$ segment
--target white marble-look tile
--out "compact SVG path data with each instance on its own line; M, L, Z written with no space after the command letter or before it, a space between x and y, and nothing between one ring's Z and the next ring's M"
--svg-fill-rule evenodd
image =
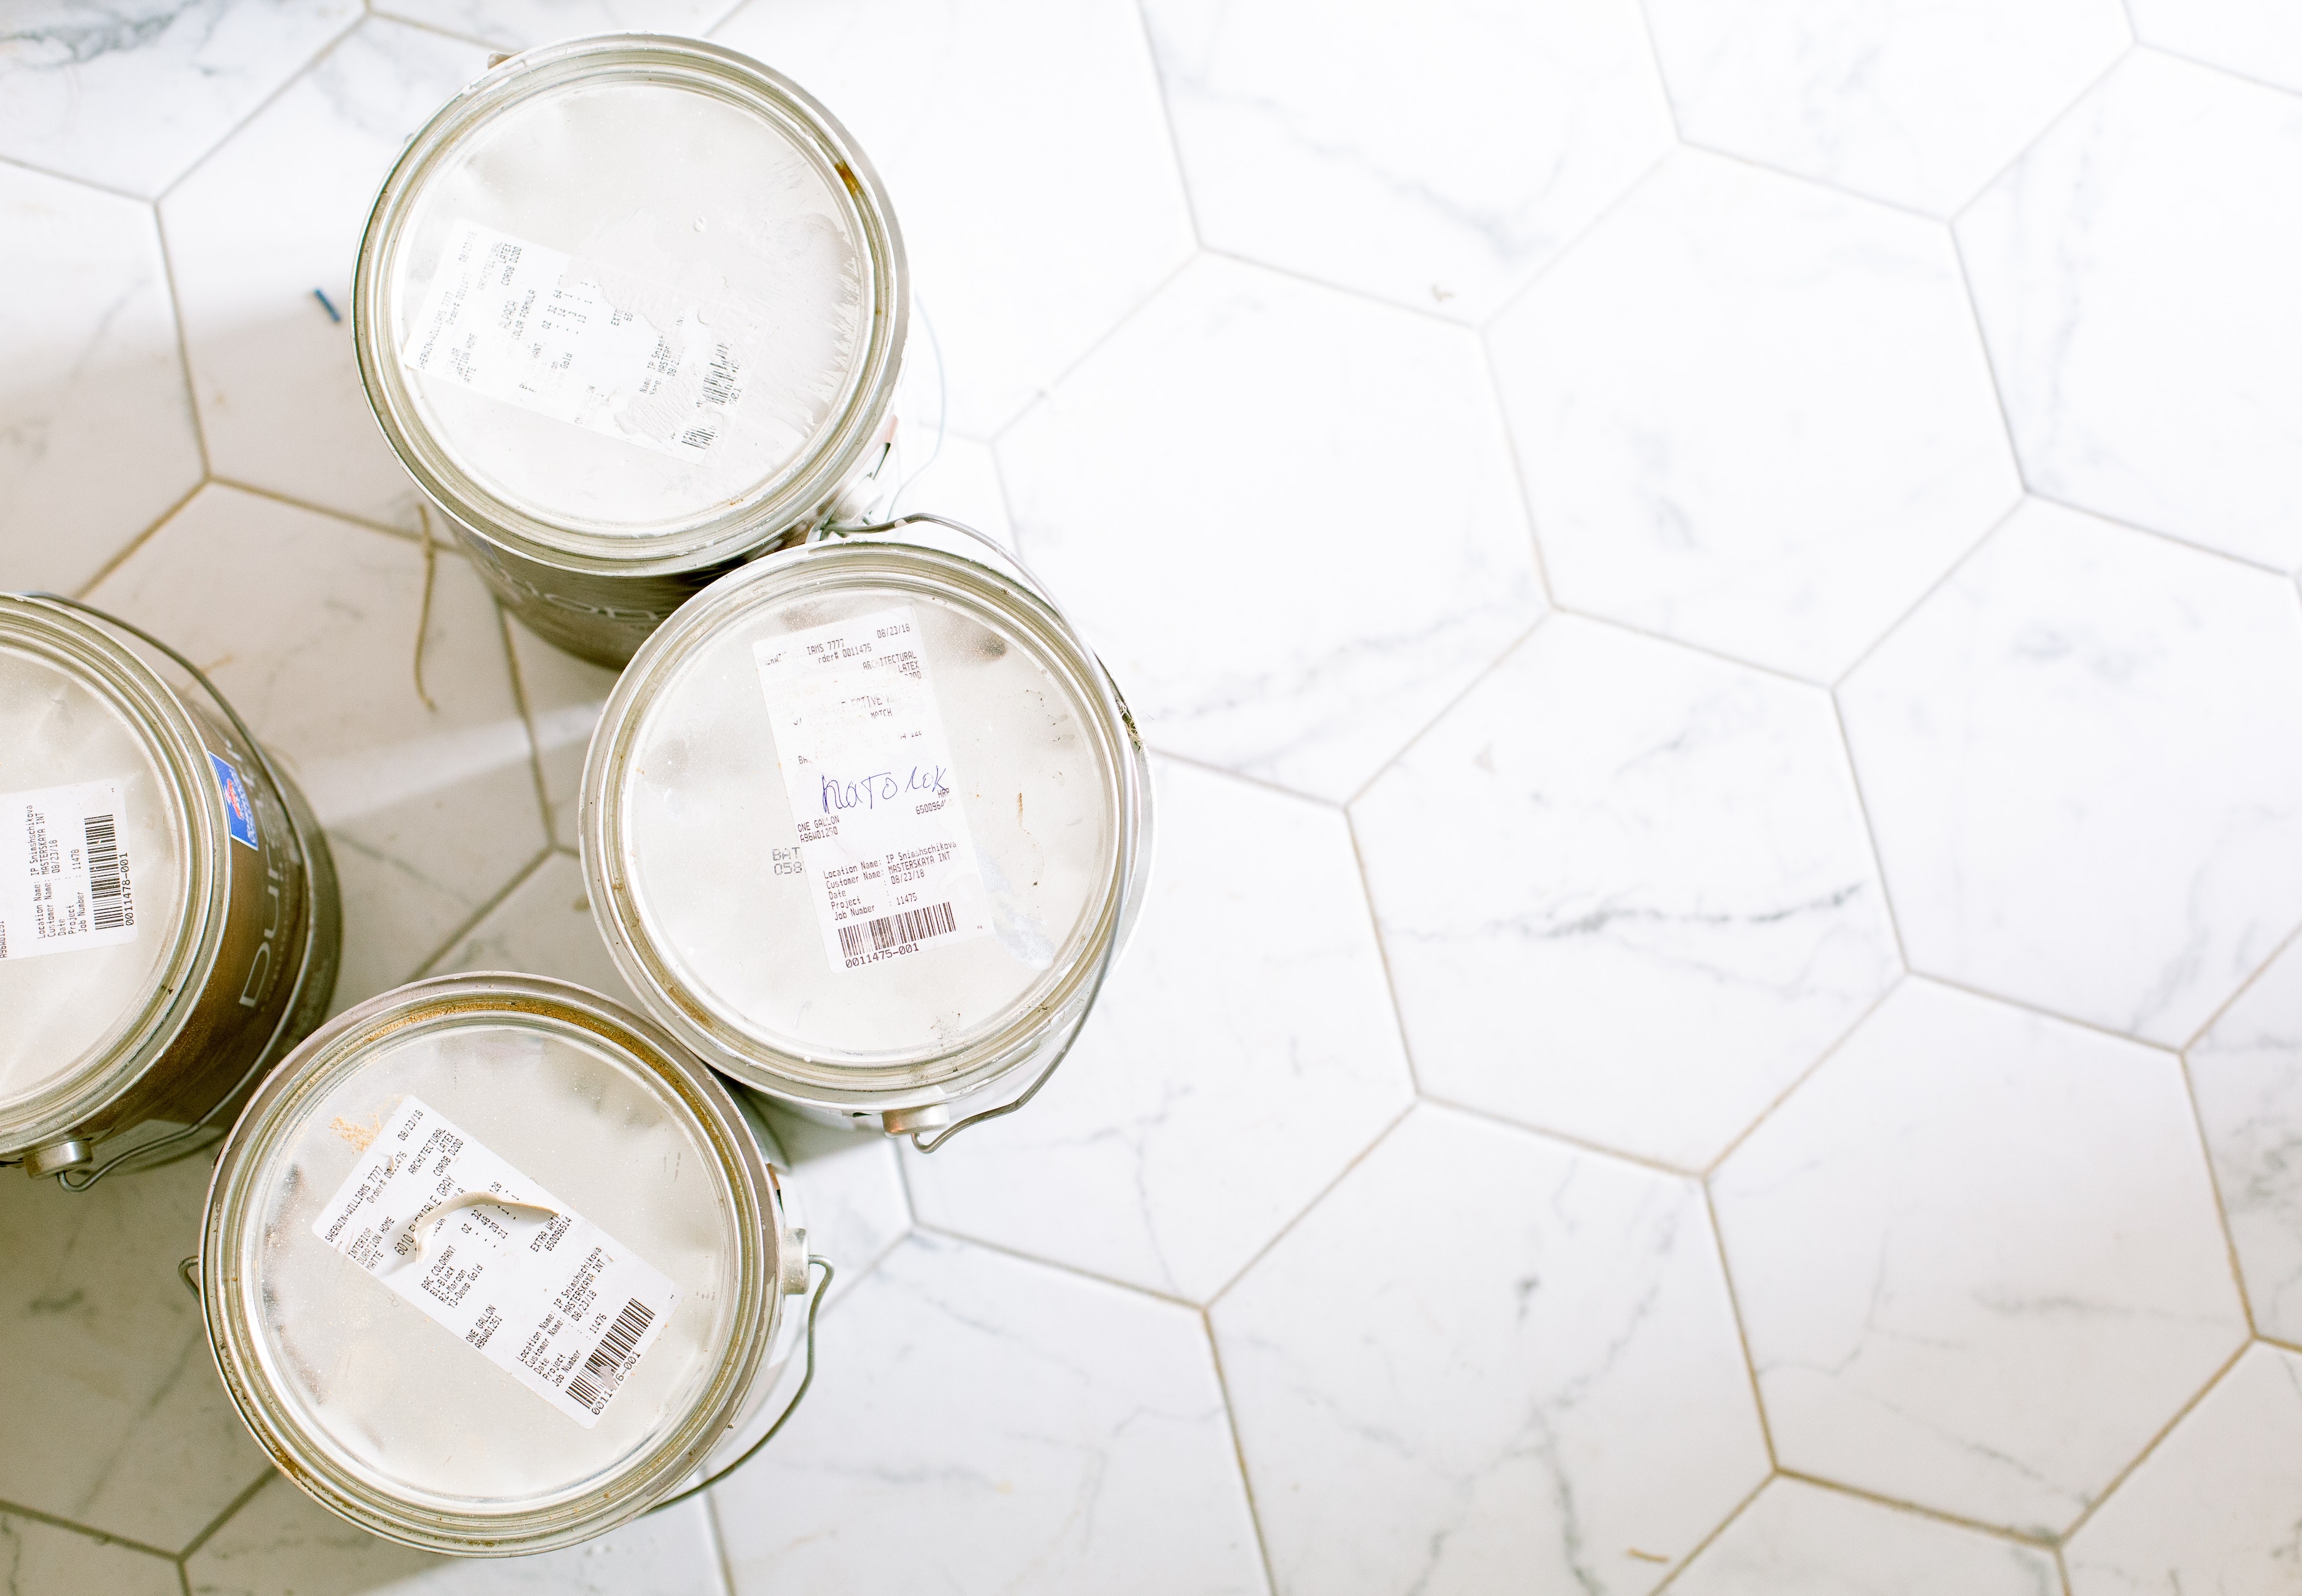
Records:
M1649 0L1656 49L1681 133L1693 142L1903 206L1945 216L1964 203L2118 58L2131 40L2119 0L1884 0L1854 6L1814 0Z
M988 445L948 433L938 441L931 435L910 440L909 452L899 452L894 461L897 484L887 514L930 513L952 518L978 530L1012 551L1015 539L993 451Z
M358 247L377 189L407 140L450 96L485 68L486 49L389 21L369 20L230 139L168 195L161 208L211 469L221 476L354 516L414 528L418 493L384 441L365 399L354 357L349 295ZM342 320L333 320L316 294L323 294Z
M1765 1478L1769 1462L1712 1235L1695 1185L1451 1111L1423 1107L1401 1123L1215 1305L1210 1315L1280 1596L1420 1592L1443 1596L1513 1590L1633 1596L1651 1590Z
M694 1501L639 1520L578 1546L540 1555L504 1558L448 1558L374 1537L318 1506L282 1478L273 1477L185 1562L186 1587L192 1596L714 1596L727 1590L703 1506Z
M1221 1596L1263 1592L1264 1576L1214 1365L1198 1315L1180 1307L961 1242L913 1237L828 1315L820 1331L818 1382L789 1429L712 1496L739 1596L921 1590L1017 1596L1094 1592L1098 1596Z
M1708 1164L1854 1021L1898 974L1892 935L1828 700L1821 692L1576 617L1554 616L1355 801L1352 814L1419 1081L1432 1095L1692 1170Z
M1672 125L1635 0L1562 0L1501 6L1469 0L1399 7L1366 1L1319 8L1315 26L1288 0L1149 0L1145 14L1197 220L1206 245L1426 309L1479 323L1670 147Z
M506 615L505 621L521 701L536 751L538 769L554 845L566 850L580 851L579 817L583 771L590 741L619 672L583 660L536 638L517 618Z
M2284 569L2302 562L2302 479L2289 466L2302 442L2302 299L2291 287L2302 272L2302 105L2291 96L2146 49L2137 50L1967 209L1955 230L2028 484L2041 494Z
M1777 1477L1671 1585L1675 1596L2062 1596L2054 1556L2046 1550L1786 1477Z
M545 856L477 922L424 970L425 976L472 971L502 971L528 973L575 982L637 1010L637 1001L613 961L592 919L582 864L575 855L556 850Z
M2289 944L2187 1053L2191 1085L2256 1330L2262 1334L2302 1347L2302 942Z
M155 197L361 14L359 0L13 0L0 16L0 155L137 194Z
M18 1167L0 1169L0 1499L172 1553L189 1542L268 1468L216 1377L197 1302L176 1277L178 1261L196 1249L210 1162L199 1155L154 1171L113 1174L83 1195L29 1180ZM78 1582L27 1580L0 1589L108 1591L97 1561L80 1562L62 1544L30 1552L36 1568L60 1558L80 1571ZM0 1575L7 1569L4 1538L0 1538Z
M2302 1582L2302 1356L2258 1343L2248 1350L2119 1487L2069 1541L2064 1555L2073 1596L2281 1596Z
M514 51L558 40L601 33L628 32L702 35L732 11L741 0L374 0L373 11L417 22Z
M2177 1060L2167 1054L1913 978L1902 986L1715 1172L1711 1189L1752 1361L1783 1466L2041 1538L2063 1533L2244 1340L2247 1331Z
M1949 235L1942 226L1701 151L1680 151L1500 317L1488 335L1556 601L1817 680L1833 679L2016 500L2020 488Z
M2297 91L2302 91L2302 12L2286 0L2126 0L2138 35L2144 43Z
M200 663L304 791L327 833L344 896L343 959L333 1005L339 1010L409 979L546 847L526 735L512 691L501 631L487 592L462 559L439 556L424 656L430 707L416 693L413 663L424 583L423 554L416 543L228 488L207 486L92 592L90 600L146 626Z
M1140 17L1130 0L756 0L715 30L715 38L794 78L828 106L860 142L890 189L915 281L933 311L948 373L952 424L966 435L989 438L1189 257L1195 241Z
M829 1261L836 1271L826 1302L836 1302L856 1287L912 1227L912 1214L893 1138L825 1125L781 1110L764 1098L754 1097L786 1156L808 1234L809 1251Z
M0 164L0 348L7 353L0 366L0 588L78 589L200 481L203 468L156 228L149 206L39 173ZM0 86L11 80L0 54Z
M1336 811L1189 766L1161 762L1157 773L1158 857L1145 915L1078 1046L1048 1088L1022 1113L971 1130L946 1153L907 1155L909 1184L923 1222L1195 1301L1210 1298L1406 1108L1413 1089L1347 826Z
M118 1544L78 1534L41 1521L0 1511L0 1586L14 1596L46 1596L49 1592L99 1592L104 1596L181 1596L176 1567L160 1558Z
M1543 609L1526 518L1474 336L1431 319L1229 260L1202 256L996 444L1021 550L1095 643L1155 745L1319 795L1345 799L1534 621Z
M2302 608L2292 585L2273 575L2038 500L2020 510L1839 688L1839 701L1896 918L1911 967L2172 1046L2180 1046L2267 957L2302 916Z

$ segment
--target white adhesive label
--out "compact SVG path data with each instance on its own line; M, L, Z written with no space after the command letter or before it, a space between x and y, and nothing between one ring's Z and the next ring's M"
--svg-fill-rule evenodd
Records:
M0 959L16 959L105 946L132 941L137 934L129 855L120 832L124 817L121 781L116 777L0 795Z
M685 306L658 326L634 307L639 299L661 308L676 298L659 285L620 282L612 299L600 272L566 255L467 222L453 230L399 356L404 366L477 393L692 463L702 463L742 398L743 365L735 347L703 325L695 306Z
M315 1235L584 1428L592 1428L662 1328L680 1294L669 1279L411 1095L404 1098L312 1227Z
M754 643L754 652L827 953L835 970L851 970L991 932L990 920L970 835L958 799L950 751L912 609L907 605Z

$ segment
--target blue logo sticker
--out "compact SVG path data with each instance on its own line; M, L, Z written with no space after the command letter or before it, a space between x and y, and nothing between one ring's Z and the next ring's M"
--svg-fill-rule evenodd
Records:
M210 757L227 812L229 832L233 840L253 849L258 847L258 836L254 811L240 775L231 764L211 752Z

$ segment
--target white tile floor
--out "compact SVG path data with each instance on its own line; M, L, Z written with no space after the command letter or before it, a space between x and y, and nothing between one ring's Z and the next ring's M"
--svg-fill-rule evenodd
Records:
M416 498L365 414L340 307L369 195L405 136L495 49L605 27L709 29L812 86L871 148L896 197L947 379L948 439L908 498L1012 535L1099 641L1160 752L1161 869L1139 937L1068 1073L1031 1109L928 1159L824 1132L794 1137L821 1246L842 1264L818 1392L783 1441L717 1496L573 1552L514 1564L442 1564L344 1528L272 1474L223 1400L172 1262L187 1249L205 1172L197 1162L71 1196L0 1180L0 1585L12 1592L1273 1592L1752 1596L2302 1592L2302 26L2285 0L23 0L0 9L0 584L70 588L162 630L207 663L315 799L346 884L345 1004L424 971L514 964L614 987L568 848L581 752L609 679L504 624L460 558L437 557L421 692L411 669L427 571Z

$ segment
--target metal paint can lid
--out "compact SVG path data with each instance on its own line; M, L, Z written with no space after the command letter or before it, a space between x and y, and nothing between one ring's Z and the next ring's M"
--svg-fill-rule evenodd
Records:
M782 551L727 575L685 607L644 645L612 694L587 759L581 827L592 907L618 965L654 1016L715 1066L769 1093L832 1113L870 1114L963 1099L987 1090L1075 1029L1126 927L1148 851L1149 781L1122 702L1092 653L1023 575L916 542L853 538Z
M909 305L902 243L882 187L847 132L804 91L755 61L702 41L629 33L568 41L509 56L452 100L413 139L382 188L363 241L354 293L355 340L370 399L388 439L424 489L469 529L533 558L592 570L675 569L727 559L825 505L871 449L891 403Z
M218 858L229 820L196 724L170 687L127 645L93 620L36 599L0 594L0 1155L17 1153L82 1122L128 1088L175 1034L194 1005L224 921L230 871Z
M442 1551L504 1556L575 1542L630 1518L676 1489L742 1412L778 1337L790 1236L760 1143L727 1090L660 1029L608 999L568 984L519 975L470 975L423 981L361 1004L315 1032L266 1081L224 1144L207 1203L200 1273L209 1333L228 1391L281 1470L323 1505L374 1533Z

